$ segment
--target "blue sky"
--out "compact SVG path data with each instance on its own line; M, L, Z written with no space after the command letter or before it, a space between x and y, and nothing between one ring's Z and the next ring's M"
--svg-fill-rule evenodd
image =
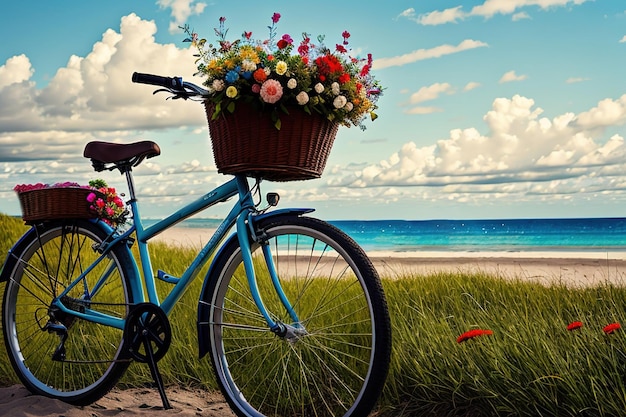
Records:
M299 38L301 32L326 35L327 42L338 41L346 29L355 52L374 55L374 73L386 88L379 102L379 118L364 130L341 127L322 179L295 183L266 183L263 191L279 191L282 205L317 207L319 216L328 219L441 219L545 217L623 217L626 213L626 3L614 0L461 0L366 2L316 1L313 8L296 1L251 2L176 0L140 1L112 0L104 2L35 0L28 2L5 2L0 24L0 213L19 214L19 203L12 189L15 184L74 180L82 183L99 176L121 189L126 186L118 173L95 174L81 152L89 140L128 142L150 139L160 144L163 154L136 169L136 182L146 216L162 216L226 179L214 167L202 105L164 100L164 96L152 96L152 88L130 83L132 71L181 76L201 84L202 78L193 78L194 61L177 27L185 22L210 40L219 17L224 15L233 40L246 30L263 39L273 12L282 13L277 32ZM220 208L205 215L222 216Z

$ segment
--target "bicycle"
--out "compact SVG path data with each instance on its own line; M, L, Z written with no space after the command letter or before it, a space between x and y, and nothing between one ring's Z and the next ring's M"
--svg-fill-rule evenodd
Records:
M385 298L378 274L362 249L348 236L329 223L307 216L313 209L288 208L274 209L280 197L269 192L266 205L261 208L261 178L253 181L240 173L174 213L146 228L143 224L131 170L144 160L161 154L158 145L150 140L128 144L89 142L83 155L91 160L95 171L118 170L126 177L132 221L126 230L113 228L99 219L51 219L36 222L9 251L0 276L0 282L6 282L2 311L4 341L12 366L29 391L81 406L95 402L113 388L133 360L148 364L165 408L171 408L157 364L169 348L172 338L168 315L204 266L209 263L198 303L198 332L199 358L210 355L218 385L234 412L240 416L282 415L365 416L372 410L381 392L389 368L391 345L391 327ZM181 276L177 277L160 270L153 274L148 242L159 233L197 213L235 198L229 213ZM181 79L134 73L133 82L156 85L176 98L203 99L207 90ZM157 278L172 285L161 300L156 290ZM137 245L138 263L130 250Z

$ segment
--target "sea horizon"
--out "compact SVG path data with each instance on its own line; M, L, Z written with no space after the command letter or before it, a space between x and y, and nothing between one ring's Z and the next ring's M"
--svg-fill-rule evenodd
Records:
M626 252L626 217L597 217L591 218L565 217L560 218L474 219L443 219L421 220L385 219L353 220L329 220L329 222L345 232L367 251L418 252ZM177 227L214 229L220 224L221 219L209 218L192 218L178 224ZM144 225L148 226L155 223L157 219L144 219Z

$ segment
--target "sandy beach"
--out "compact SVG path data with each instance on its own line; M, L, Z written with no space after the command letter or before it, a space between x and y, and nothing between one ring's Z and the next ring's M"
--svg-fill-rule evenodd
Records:
M482 272L506 279L520 279L536 281L547 285L557 283L573 286L586 286L604 283L626 283L626 252L605 253L595 252L378 252L368 253L380 275L388 278L401 277L414 273L425 274L437 274L443 272ZM32 395L21 385L0 389L0 416L31 417L80 417L84 416L97 417L113 416L117 417L136 416L188 416L229 417L234 415L219 394L168 386L167 393L173 409L164 411L158 392L154 389L139 388L130 390L114 390L98 402L87 407L75 407L59 401ZM177 226L159 235L154 240L173 245L195 247L200 247L211 237L213 230Z
M626 283L626 252L544 252L540 251L524 252L408 252L376 251L367 253L382 277L400 277L410 274L436 274L442 272L480 272L508 279L523 279L548 284L560 283L572 286L586 286L604 283ZM179 245L198 248L205 244L212 235L213 229L192 228L176 226L155 237L155 240L173 245Z

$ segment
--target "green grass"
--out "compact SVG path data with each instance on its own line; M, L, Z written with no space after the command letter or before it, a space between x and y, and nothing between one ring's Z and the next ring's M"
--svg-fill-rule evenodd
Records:
M522 281L498 279L486 274L451 273L416 276L401 273L383 280L393 324L393 349L391 369L379 406L381 415L390 416L610 416L623 415L626 408L626 328L608 336L601 330L606 324L624 321L626 312L626 287L607 284L590 288L569 288L564 285L545 286ZM217 389L208 357L198 361L196 324L197 302L202 282L197 280L172 313L171 320L174 340L169 352L159 365L166 383ZM151 248L155 269L164 269L173 274L180 274L193 257L193 251L155 243ZM21 220L0 216L0 248L4 254L25 229ZM148 366L133 364L121 382L122 386L148 384L151 380ZM0 383L6 385L18 382L8 362L4 349L0 349ZM494 334L457 343L456 338L465 331L478 328L492 330ZM565 326L572 321L582 321L585 325L579 330L567 331Z

